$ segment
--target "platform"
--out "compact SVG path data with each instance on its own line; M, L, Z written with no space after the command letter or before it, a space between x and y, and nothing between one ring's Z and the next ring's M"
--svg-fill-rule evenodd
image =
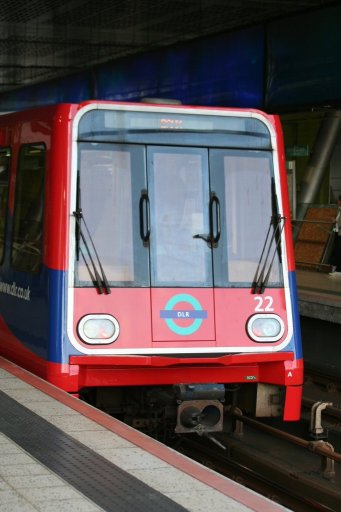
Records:
M0 357L0 512L66 511L79 512L111 511L120 512L206 512L211 509L217 512L279 512L287 509L232 481L195 462L38 378Z
M337 274L331 275L327 273L303 270L297 270L297 281L298 291L299 311L301 316L327 321L333 323L341 324L341 274Z

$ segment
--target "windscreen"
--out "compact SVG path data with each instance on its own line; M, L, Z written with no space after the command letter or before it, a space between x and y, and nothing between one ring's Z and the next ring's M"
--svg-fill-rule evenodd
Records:
M268 129L258 119L178 115L133 112L95 111L85 115L80 124L78 151L77 209L80 213L76 227L76 286L96 286L96 267L102 266L110 286L195 287L251 287L260 272L260 282L270 286L280 286L282 282L281 265L281 232L283 225L279 214L274 175L272 150L258 148L259 143L270 145Z

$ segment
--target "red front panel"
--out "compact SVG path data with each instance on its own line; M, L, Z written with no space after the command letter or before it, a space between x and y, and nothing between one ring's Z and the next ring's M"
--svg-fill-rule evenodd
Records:
M214 290L215 298L215 304L216 314L215 318L216 326L217 346L222 346L246 348L253 351L270 350L275 347L282 344L287 337L288 331L288 323L287 312L284 289L271 289L265 290L264 294L253 294L250 289L221 289ZM265 343L258 342L251 340L247 333L246 325L249 318L256 314L276 314L283 320L285 327L283 335L277 342Z
M215 346L215 332L213 290L209 288L203 289L184 289L157 288L152 290L152 313L153 341L158 342L174 342L176 339L178 348L187 346L189 342L195 341L197 346ZM205 343L208 341L212 343Z
M84 289L78 288L74 290L74 335L81 349L92 350L96 353L110 349L142 349L151 348L152 343L150 309L150 289L146 288L141 288L137 289L131 288L113 288L110 295L98 295L96 288L88 288ZM120 334L117 340L110 345L91 345L87 344L80 339L77 332L77 326L82 317L89 314L109 314L113 316L118 320L120 327Z
M74 292L74 310L73 333L80 351L95 353L158 353L158 349L164 353L177 351L193 353L197 349L201 352L237 352L244 348L249 352L272 351L289 337L289 332L284 289L270 289L261 295L252 294L250 289L227 289L161 288L157 289L141 288L112 288L110 295L99 294L95 288L76 288ZM77 332L77 327L82 317L91 314L110 314L118 320L120 333L116 341L103 345L88 344L81 340ZM272 313L281 317L285 327L282 337L276 342L267 343L254 341L248 335L246 326L248 320L253 314Z

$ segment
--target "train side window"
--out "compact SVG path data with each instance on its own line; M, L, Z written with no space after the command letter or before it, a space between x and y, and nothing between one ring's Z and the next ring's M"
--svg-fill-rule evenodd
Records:
M9 175L10 160L11 154L10 149L0 149L0 263L2 263L4 258L5 252L5 236L8 202Z
M44 191L45 161L45 155L46 151L44 145L40 144L22 146L20 150L16 181L16 186L14 212L12 247L11 261L14 269L34 273L39 271L42 259L43 219Z

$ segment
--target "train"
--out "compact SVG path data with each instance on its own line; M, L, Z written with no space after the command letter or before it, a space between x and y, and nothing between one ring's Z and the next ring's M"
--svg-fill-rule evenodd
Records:
M258 417L279 417L285 421L297 421L300 416L303 376L303 365L289 201L282 130L278 116L251 109L196 107L163 102L133 103L89 100L78 104L59 104L0 115L0 351L1 355L78 398L86 400L142 430L151 431L163 425L176 434L220 432L225 428L225 416L236 407L245 414Z

